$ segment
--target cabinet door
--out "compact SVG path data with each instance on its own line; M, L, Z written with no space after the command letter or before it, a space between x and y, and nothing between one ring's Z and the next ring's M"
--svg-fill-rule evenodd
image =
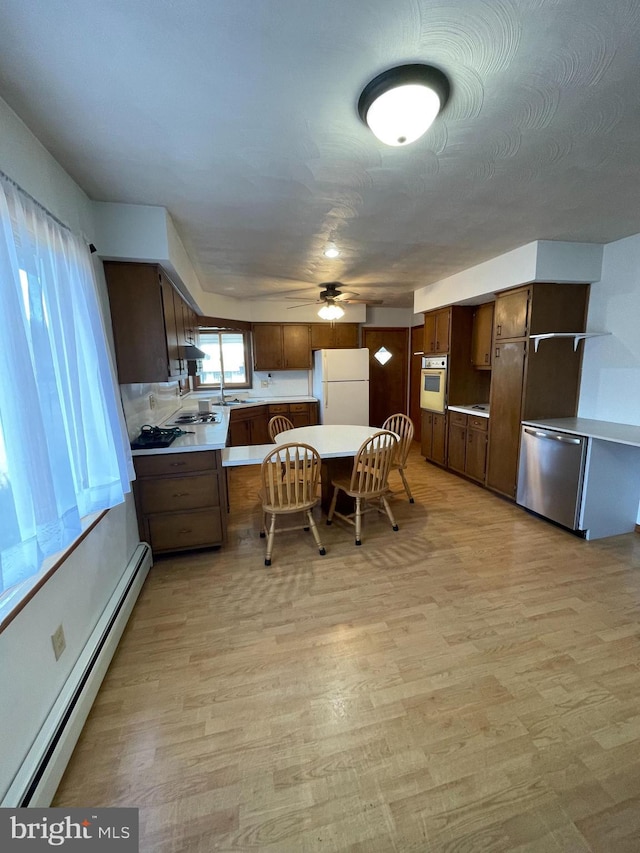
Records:
M446 354L449 352L450 342L451 309L447 308L435 313L435 333L434 352L438 354Z
M423 350L425 354L432 354L435 352L436 332L436 319L435 312L430 312L425 314Z
M182 362L179 349L180 342L178 330L182 328L182 317L180 299L173 287L166 277L161 275L162 296L169 365L169 378L179 378L182 373Z
M453 470L463 473L465 472L466 444L467 431L466 426L456 423L450 422L449 426L448 447L448 467Z
M528 287L523 289L497 295L495 303L495 340L525 337L528 333L530 298L530 291Z
M517 471L519 446L525 352L525 341L497 343L494 352L490 401L491 413L489 432L487 475L486 482L487 486L513 499L516 491Z
M358 348L358 337L359 331L358 324L352 323L336 323L334 327L334 346L337 348Z
M334 348L335 338L334 329L330 323L314 323L310 325L311 335L311 347L313 350Z
M468 429L466 439L466 450L465 473L471 478L480 482L484 482L486 470L487 442L487 432L480 430Z
M298 427L311 425L310 409L312 405L309 403L291 403L289 406L289 412L288 416L294 425L294 427Z
M257 324L253 328L254 369L259 370L274 370L283 369L282 325L276 324Z
M251 418L250 423L250 444L256 445L261 444L267 444L271 442L268 433L268 420L265 407L260 408L262 409L256 411Z
M283 365L285 369L307 369L311 368L310 326L307 324L288 324L282 326L283 354Z
M421 413L421 454L426 458L431 459L433 436L433 414L429 412L423 411Z
M109 299L119 383L124 384L165 382L169 379L167 341L164 322L161 284L157 267L148 264L105 262L104 267Z
M491 359L493 316L494 310L493 303L486 303L481 305L475 310L473 320L472 343L472 363L475 368L485 369L491 367Z
M432 449L431 460L445 466L446 460L446 415L433 413L432 420L433 428Z
M230 442L230 446L246 446L252 443L251 419L247 418L238 419L233 417L237 413L232 412L229 429Z

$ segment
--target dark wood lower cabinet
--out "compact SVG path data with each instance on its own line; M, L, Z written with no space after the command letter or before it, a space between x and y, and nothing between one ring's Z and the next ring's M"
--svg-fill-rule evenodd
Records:
M422 454L427 460L442 465L446 465L446 425L447 421L446 414L425 411L423 410L421 414L421 450Z
M143 540L149 542L154 554L222 545L226 537L226 480L222 473L220 451L215 450L137 456L133 456L137 479L133 482L140 535Z
M295 427L313 425L318 423L318 403L306 401L298 403L276 403L267 405L235 408L230 412L230 421L228 445L236 447L271 443L268 431L268 424L271 417L280 414L285 416L291 420Z
M479 482L484 484L486 468L488 419L450 411L448 414L449 418L447 463L449 468Z
M487 452L487 425L486 418L483 427L478 429L474 428L469 424L467 429L466 446L465 473L467 476L481 483L485 483Z

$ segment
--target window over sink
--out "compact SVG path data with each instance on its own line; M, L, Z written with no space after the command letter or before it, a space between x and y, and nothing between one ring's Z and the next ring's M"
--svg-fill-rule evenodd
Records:
M201 328L198 347L208 355L202 361L202 370L196 378L194 384L197 389L220 389L222 377L224 389L251 388L250 349L250 333L246 331L225 331Z

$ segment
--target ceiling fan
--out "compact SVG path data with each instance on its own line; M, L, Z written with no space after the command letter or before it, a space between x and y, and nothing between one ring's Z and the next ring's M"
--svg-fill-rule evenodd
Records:
M300 302L301 297L286 297L286 299L299 301L300 305L290 307L295 308L311 304L324 304L328 305L351 304L378 305L383 304L383 300L379 300L360 298L359 294L353 291L339 290L343 285L339 282L329 282L318 285L322 289L317 299L312 299Z

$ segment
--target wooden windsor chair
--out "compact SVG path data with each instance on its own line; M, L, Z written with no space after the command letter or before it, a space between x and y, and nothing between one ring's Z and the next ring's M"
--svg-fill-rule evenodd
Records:
M301 443L290 443L277 446L266 455L261 466L261 498L265 529L269 518L265 558L265 565L270 566L276 527L277 516L303 512L307 525L304 529L310 528L321 556L327 552L322 544L312 511L319 501L318 490L321 460L319 454L312 446ZM278 529L281 531L299 529L299 525Z
M382 429L390 431L399 436L391 466L391 470L397 470L400 475L404 488L411 504L415 502L405 475L407 460L414 436L414 425L410 418L401 412L388 417L382 425Z
M331 524L335 516L355 526L355 545L361 545L362 514L375 507L363 508L363 505L377 498L379 506L375 509L383 507L394 531L399 529L386 497L389 490L388 477L397 444L397 437L387 430L380 430L363 442L355 457L350 478L339 478L332 481L334 491L326 523ZM340 490L355 500L355 512L347 514L335 510Z
M285 416L281 415L276 415L269 420L268 427L268 433L271 441L274 442L277 436L278 435L283 432L294 428L294 424Z

